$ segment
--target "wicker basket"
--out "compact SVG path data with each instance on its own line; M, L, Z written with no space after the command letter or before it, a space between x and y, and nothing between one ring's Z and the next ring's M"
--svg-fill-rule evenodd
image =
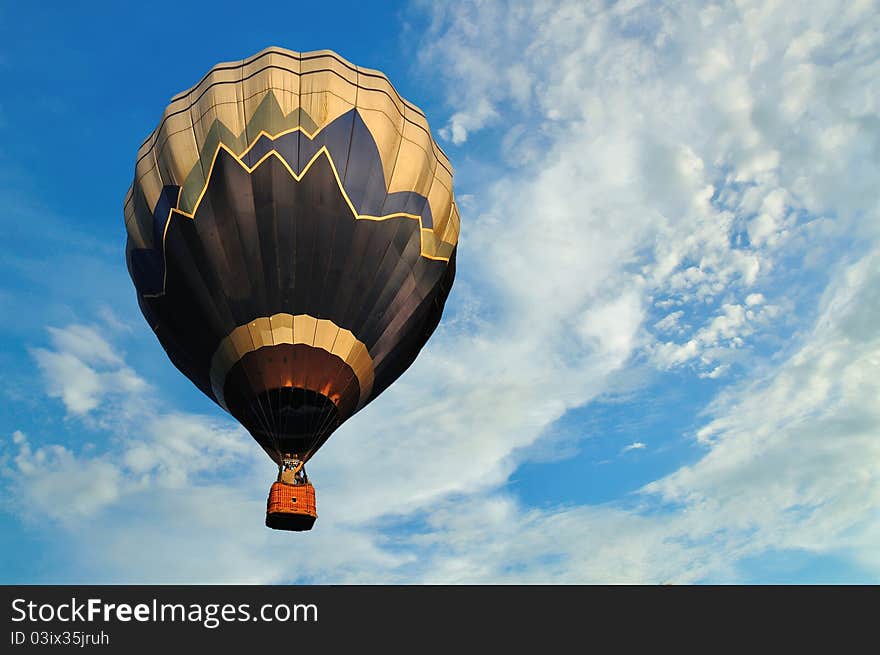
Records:
M297 485L275 482L270 489L267 505L266 525L271 528L285 530L302 531L311 529L317 517L314 486L310 483Z

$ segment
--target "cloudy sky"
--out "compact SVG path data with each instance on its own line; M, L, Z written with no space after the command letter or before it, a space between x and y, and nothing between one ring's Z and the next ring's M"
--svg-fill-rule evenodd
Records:
M0 7L0 203L3 238L0 242L0 581L7 583L125 582L496 583L880 582L880 5L876 2L559 2L357 3L247 12L216 2L210 10L167 5L40 8L35 2ZM357 64L385 71L403 95L422 107L453 164L462 221L458 276L442 324L417 362L393 387L342 427L309 466L318 489L320 518L311 534L278 533L264 528L265 495L275 467L242 429L173 368L140 315L124 262L123 197L133 174L135 152L172 95L194 84L213 63L247 57L270 44L301 50L331 48Z

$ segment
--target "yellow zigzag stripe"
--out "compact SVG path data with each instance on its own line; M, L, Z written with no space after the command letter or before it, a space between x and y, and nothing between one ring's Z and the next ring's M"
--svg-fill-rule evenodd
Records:
M193 220L209 185L217 158L221 150L225 151L249 174L274 155L297 182L301 181L314 163L321 155L325 156L330 166L342 195L356 220L384 221L393 218L406 218L418 221L420 226L420 242L421 256L436 261L449 261L449 257L435 256L426 253L424 246L424 232L430 232L433 238L433 230L422 227L422 218L418 215L400 212L379 216L367 215L358 213L344 188L336 166L325 145L320 148L298 175L275 149L270 150L250 168L241 158L256 145L256 138L240 156L235 154L231 149L221 142L214 152L205 185L198 197L191 214L174 208L170 212L163 231L162 244L164 272L162 293L156 294L148 294L143 297L157 297L164 295L167 278L167 266L165 242L172 215L176 214ZM276 136L300 130L309 135L300 126ZM261 135L273 138L262 130L257 138Z

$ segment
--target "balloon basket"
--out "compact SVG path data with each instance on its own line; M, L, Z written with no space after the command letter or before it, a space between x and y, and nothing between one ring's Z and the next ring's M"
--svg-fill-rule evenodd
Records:
M312 483L298 484L290 484L283 482L277 481L272 484L267 503L266 526L273 529L292 531L306 531L312 529L317 517L315 495L315 491Z

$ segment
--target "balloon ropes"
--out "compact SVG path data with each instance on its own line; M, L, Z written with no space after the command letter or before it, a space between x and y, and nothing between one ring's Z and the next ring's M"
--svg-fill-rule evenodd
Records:
M343 422L381 393L409 367L438 324L453 281L460 223L448 159L433 139L423 112L402 98L381 72L355 66L331 51L301 53L271 47L246 60L216 65L197 85L173 97L157 127L138 150L134 181L125 198L126 259L141 311L174 365L208 396L240 422L279 467L279 477L269 494L267 526L288 529L309 529L315 521L314 491L302 467Z

